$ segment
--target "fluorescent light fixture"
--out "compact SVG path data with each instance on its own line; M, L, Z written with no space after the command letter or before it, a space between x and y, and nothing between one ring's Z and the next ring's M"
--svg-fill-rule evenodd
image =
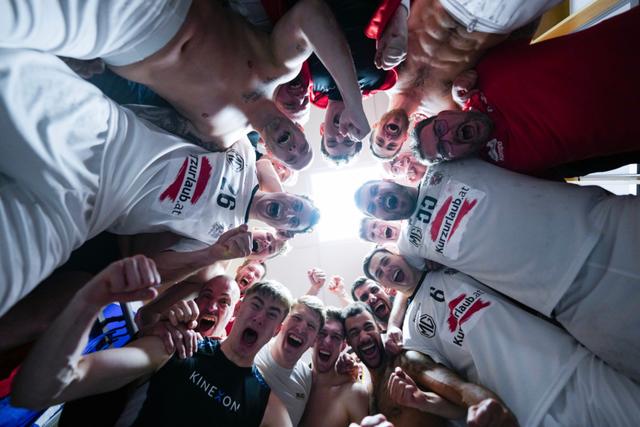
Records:
M365 216L356 207L354 197L356 191L365 181L383 178L382 166L361 168L347 168L340 170L316 173L311 176L311 197L316 205L320 210L321 216L319 224L315 227L314 231L318 236L319 241L326 241L348 239L358 239L361 219Z

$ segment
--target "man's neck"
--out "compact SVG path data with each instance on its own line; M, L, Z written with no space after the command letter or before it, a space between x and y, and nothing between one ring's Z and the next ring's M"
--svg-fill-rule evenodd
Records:
M226 358L235 364L239 367L250 367L253 365L256 352L249 354L234 351L234 350L229 339L225 339L222 343L220 347L222 351Z
M288 369L293 369L297 363L299 359L293 360L289 360L279 349L280 345L277 339L272 343L270 350L271 355L274 360L281 368Z
M402 109L410 116L417 111L420 105L420 99L415 97L411 93L403 91L398 92L394 93L390 100L388 111L395 109Z
M384 375L387 368L388 363L390 363L390 360L384 351L381 362L379 367L373 368L367 367L370 374L371 380L375 388L380 382L380 381L384 380Z
M251 126L262 135L264 129L273 121L277 119L280 120L284 120L285 118L277 108L274 102L269 99L261 97L261 98L255 101L249 101L243 110Z
M335 367L325 372L319 372L314 366L313 373L313 381L314 385L323 386L329 386L336 385L344 383L344 375L339 374L336 372Z

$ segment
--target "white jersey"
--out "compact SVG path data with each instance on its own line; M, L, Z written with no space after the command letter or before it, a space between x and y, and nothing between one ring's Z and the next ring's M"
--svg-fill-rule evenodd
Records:
M273 344L275 346L275 337L257 353L254 362L270 388L283 403L286 407L294 427L298 425L302 417L311 391L312 381L312 375L311 370L302 360L298 360L293 369L282 368L273 358L271 353Z
M168 231L209 244L214 243L223 232L247 222L250 205L258 186L255 162L255 152L248 142L240 141L225 152L213 153L178 140L169 151L164 151L147 164L135 177L135 184L130 186L135 192L129 201L127 209L108 230L120 234L134 234L142 232ZM142 154L146 150L140 147L144 141L131 141L131 145ZM153 152L153 145L161 142L153 140L147 142L149 151Z
M568 184L546 181L511 172L477 159L441 163L430 167L420 186L416 210L404 225L398 243L399 252L416 268L424 268L424 259L429 259L458 270L548 316L575 278L600 237L603 221L602 216L592 212L597 204L606 198L607 192L599 187L580 187Z
M560 2L560 0L516 0L504 1L482 0L439 0L442 5L452 17L465 26L469 32L476 31L494 33L508 33L525 25L539 17L546 11Z
M477 383L495 392L506 404L516 416L521 426L537 426L540 421L572 375L578 364L588 353L574 339L557 327L517 307L470 277L451 269L428 273L414 295L408 307L403 326L404 348L427 354L437 362L460 374L470 382Z

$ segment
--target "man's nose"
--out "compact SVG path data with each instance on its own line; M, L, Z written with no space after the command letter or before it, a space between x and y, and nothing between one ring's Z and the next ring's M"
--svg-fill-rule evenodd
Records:
M254 315L252 319L253 323L260 326L263 324L265 318L265 314L262 310Z

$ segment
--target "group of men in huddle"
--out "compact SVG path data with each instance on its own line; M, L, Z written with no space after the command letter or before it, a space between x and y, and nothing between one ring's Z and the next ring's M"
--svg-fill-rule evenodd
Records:
M45 283L70 287L59 315L34 346L13 385L13 403L38 408L126 387L130 398L118 422L127 425L202 423L238 425L434 425L465 420L471 425L632 425L640 416L639 317L633 313L640 273L633 244L640 236L636 197L614 196L598 188L580 188L553 180L635 161L637 73L640 60L624 50L628 39L639 32L637 8L584 31L532 46L518 29L531 23L557 1L486 5L445 0L407 2L196 0L113 2L63 0L53 3L7 1L0 8L0 123L6 148L0 159L0 282L0 314L12 316L25 296L34 297ZM379 243L396 243L396 247L376 247L363 262L365 277L354 282L350 296L335 282L345 308L327 308L313 295L294 300L285 286L265 279L264 259L285 252L289 237L312 230L320 214L308 197L282 191L283 177L310 164L313 155L302 129L311 103L326 109L320 151L334 163L347 163L360 151L367 134L371 150L400 181L368 181L356 192L356 204L369 217L362 222L361 237ZM84 344L101 308L109 302L155 299L136 315L143 335L123 348L82 355ZM68 282L58 271L77 248L108 230L115 258L132 255ZM370 129L362 107L362 95L393 87L389 111ZM221 274L230 259L246 258L233 279ZM312 295L326 282L319 271L310 272ZM368 370L363 376L352 357L342 354L348 344ZM248 230L248 219L263 221L271 230ZM301 360L304 353L313 346L312 369ZM412 127L413 153L402 151Z

